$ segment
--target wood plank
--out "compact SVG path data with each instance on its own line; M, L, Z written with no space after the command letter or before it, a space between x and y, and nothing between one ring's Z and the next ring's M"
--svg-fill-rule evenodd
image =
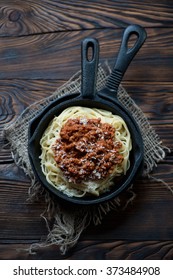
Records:
M10 122L10 116L15 115L20 115L24 109L33 103L47 97L52 94L56 90L66 82L63 80L25 80L15 79L13 80L0 80L0 100L1 104L0 111L0 117L1 125ZM142 110L151 121L158 120L162 120L162 123L173 119L173 82L138 82L124 81L122 84L130 96ZM8 121L4 118L8 116Z
M102 224L96 227L92 225L82 234L81 240L85 240L86 237L92 240L122 240L120 239L137 241L148 240L172 240L172 234L173 223L172 219L173 203L173 196L169 189L161 182L158 181L159 179L164 180L169 186L173 188L173 164L159 164L157 168L152 175L154 177L158 180L148 179L139 179L134 185L134 191L136 195L135 201L123 211L117 212L112 211L108 215L104 217ZM14 164L0 164L0 237L1 243L14 242L22 242L22 240L37 240L37 241L46 236L47 232L45 222L41 219L40 215L45 206L43 200L33 203L26 203L28 189L30 184L28 179L21 170L17 168ZM123 194L121 198L124 204L127 198L127 194Z
M56 245L44 248L40 248L36 250L34 250L35 254L29 254L28 252L29 244L0 244L0 260L36 260L40 259L45 260L59 260L63 259L68 260L92 260L90 259L99 260L162 260L172 260L173 254L173 241L137 241L139 242L121 240L117 241L102 242L96 241L87 240L85 241L80 241L74 249L65 255L61 255Z
M34 239L38 241L47 231L44 220L40 216L44 209L44 202L40 200L39 202L28 202L28 190L30 185L30 181L21 169L19 169L16 165L12 164L1 165L1 163L0 168L0 218L0 237L1 243L10 241L11 237L15 240L26 240L24 239L34 240Z
M103 242L95 241L92 242L87 240L78 245L75 250L73 254L66 255L66 259L78 259L76 260L85 259L94 259L98 260L102 259L109 260L149 260L172 259L173 251L173 241L139 241L137 242L129 240L128 242L123 240L114 240L109 242L101 241ZM52 251L57 249L53 246Z
M112 68L119 49L123 29L105 29L103 30L96 30L54 33L55 34L50 34L27 36L16 38L10 38L6 37L1 39L0 54L0 65L1 63L0 79L48 79L67 80L81 68L80 45L81 40L88 36L96 37L100 42L100 62L108 62ZM161 29L147 28L148 39L131 64L124 78L124 81L149 82L172 82L173 49L172 40L173 28L159 28Z
M9 125L16 120L19 114L21 114L26 107L37 101L50 95L60 86L64 83L64 80L0 80L0 99L1 103L0 126L0 141L1 145L0 154L0 162L11 162L12 160L10 149L3 135L3 129L5 125ZM145 83L143 82L139 83L126 81L123 84L129 94L143 111L145 115L149 120L151 124L158 134L164 145L173 150L173 145L172 141L173 137L173 112L172 108L173 100L173 96L172 91L173 87L173 83ZM167 160L172 162L172 155L169 155Z
M60 86L66 81L62 80L5 80L0 80L0 105L1 103L0 110L0 162L4 163L4 162L8 163L13 161L11 153L10 148L4 136L3 130L6 125L10 125L17 119L18 115L22 113L24 109L33 103L47 97L51 94Z
M173 9L172 0L160 0L151 3L151 0L139 1L135 0L123 1L104 0L96 1L75 1L35 0L21 1L2 0L0 6L0 35L1 39L0 50L0 61L1 65L0 78L0 234L0 259L108 259L173 259L173 224L171 215L173 208L173 196L169 188L173 188L173 105L172 89L173 49L172 39L173 25ZM44 201L28 202L28 189L30 185L30 180L14 163L9 147L3 137L3 128L5 124L11 124L28 105L47 96L68 79L81 68L80 57L80 41L87 36L97 37L100 43L100 62L107 62L112 68L118 51L123 30L130 23L136 23L146 27L148 37L144 45L130 66L123 80L124 86L149 119L152 125L165 145L170 148L171 152L153 171L150 179L144 178L136 181L133 188L136 194L136 198L124 211L116 212L112 211L103 219L103 223L96 227L92 225L83 233L76 247L63 257L56 246L38 249L35 255L29 255L25 249L34 242L38 242L46 237L47 229L44 220L39 216L45 207ZM124 193L121 200L125 202L126 197Z
M12 80L0 80L0 105L1 103L0 112L0 118L4 117L2 116L18 115L27 107L33 103L38 101L49 96L50 95L58 88L66 82L63 80L28 80L14 79ZM3 119L1 119L1 124L3 123ZM6 120L4 120L4 123L6 123Z
M149 81L138 83L129 81L125 81L123 84L125 88L131 97L135 100L136 104L140 107L150 121L156 121L164 123L171 121L173 118L173 84L171 81L170 83L166 82L167 83L159 82L147 82Z
M95 29L108 28L123 27L133 23L140 24L146 27L157 26L172 26L173 20L172 16L173 8L171 1L157 1L157 3L151 3L151 1L144 1L140 2L136 0L130 1L114 1L102 0L93 2L92 0L86 1L65 1L45 0L13 1L1 0L1 23L0 36L19 36L33 34L63 31L72 30Z

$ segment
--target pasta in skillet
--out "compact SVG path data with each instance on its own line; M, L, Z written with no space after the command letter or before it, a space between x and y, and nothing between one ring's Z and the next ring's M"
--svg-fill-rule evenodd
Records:
M55 116L46 129L40 141L41 149L41 153L40 158L42 171L46 177L47 181L54 187L68 196L82 197L88 195L93 195L98 196L104 192L109 191L111 187L115 182L116 177L125 175L130 166L130 162L129 157L132 146L130 133L125 122L120 116L111 114L111 112L100 109L74 106L66 109L58 116Z

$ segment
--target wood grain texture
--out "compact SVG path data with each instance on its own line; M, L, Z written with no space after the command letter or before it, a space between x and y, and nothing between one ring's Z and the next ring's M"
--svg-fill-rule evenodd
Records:
M123 240L118 240L120 241L104 242L105 241L91 243L87 242L80 244L83 246L78 246L73 256L67 256L66 259L92 259L91 252L93 252L94 257L92 258L98 260L102 259L109 260L149 260L172 259L172 255L173 251L172 246L173 246L172 242L168 241L164 241L160 242L156 241L149 241L137 242L131 241L127 242ZM88 248L85 250L86 246Z
M0 0L0 7L0 134L0 259L106 259L173 259L173 224L172 220L173 204L173 195L170 189L173 185L173 81L172 77L173 63L173 43L172 39L173 27L173 9L172 0L144 1L122 1L118 0L80 1L30 0L26 1L18 0ZM134 202L123 211L117 213L113 211L103 218L103 223L95 227L91 224L83 233L76 247L63 257L56 246L38 249L34 255L30 255L27 250L31 244L45 239L48 231L45 222L40 215L44 210L45 204L43 200L32 202L27 201L30 182L29 178L14 163L10 148L3 136L3 129L5 125L12 124L23 110L32 103L48 96L81 68L80 45L81 40L88 36L95 37L100 41L100 63L107 62L112 69L119 49L123 31L126 26L133 23L140 24L145 27L148 35L147 40L131 64L123 80L123 85L136 103L143 111L158 134L164 145L170 148L170 152L154 169L150 178L141 178L135 182L133 189L136 195ZM125 200L125 194L122 199Z
M38 102L42 99L50 96L56 90L64 84L63 80L8 80L0 80L0 96L1 108L0 106L1 113L0 118L2 126L3 122L3 118L7 116L19 115L29 106L35 102ZM161 120L165 122L170 120L170 123L173 118L173 82L169 83L161 82L156 83L146 82L133 82L124 80L122 84L130 96L142 110L151 121L157 121ZM4 123L8 123L8 121L4 120Z
M171 217L173 209L173 196L169 189L162 182L156 181L161 178L168 185L173 186L172 176L173 172L173 164L159 164L157 171L151 175L157 179L141 179L135 183L133 189L136 194L136 197L134 203L128 206L126 210L117 213L113 211L108 214L103 220L102 224L96 227L92 225L88 228L81 238L104 240L116 239L133 240L156 240L160 238L162 240L172 240L172 232L173 222ZM22 240L26 240L28 241L44 239L47 233L47 229L44 221L40 216L45 207L44 201L40 200L34 203L27 203L28 193L30 182L21 169L17 168L15 164L0 164L0 217L0 240L4 243L17 240L23 242ZM128 198L126 195L122 197L122 201ZM21 229L21 222L22 224L22 232Z
M0 83L0 99L2 106L0 106L1 110L0 121L0 141L1 145L0 150L0 163L12 161L10 147L5 140L3 134L3 126L12 124L25 108L35 102L47 97L55 91L60 86L64 83L64 80L1 80ZM123 85L129 94L143 111L145 115L149 120L151 124L156 131L165 146L169 147L173 152L173 145L172 141L173 137L173 83L153 83L149 82L145 83L144 82L138 83L124 80ZM172 154L168 154L167 160L172 162Z
M41 199L38 204L38 202L28 202L28 192L30 185L30 181L21 169L20 169L14 164L7 164L5 165L1 164L0 167L0 230L1 234L0 239L2 243L7 242L11 243L15 240L40 240L43 233L45 234L47 233L46 226L43 219L40 216L44 210L45 205ZM21 223L23 228L21 231Z
M140 2L136 0L127 3L120 1L110 1L106 0L96 1L66 1L44 0L40 1L34 0L24 1L20 0L16 1L12 1L2 0L0 7L1 18L0 25L1 23L0 36L20 36L34 34L40 34L61 31L95 29L123 27L133 23L140 24L147 27L150 26L172 26L173 20L172 15L173 7L171 1L157 1L157 3L151 3L151 1L144 1Z
M7 37L1 39L0 52L0 65L1 63L0 79L48 79L67 80L81 68L80 41L88 36L95 37L100 41L100 62L102 63L106 61L109 63L111 68L112 68L116 59L122 37L123 29L106 29L104 30L93 30L64 32L40 35L26 36L17 38ZM172 40L172 36L173 28L161 28L157 29L149 28L147 29L148 39L145 44L138 53L129 67L123 81L129 80L132 82L142 81L153 82L172 82L173 47Z
M173 260L173 243L170 241L145 241L141 242L127 241L122 240L109 242L101 241L102 242L96 241L87 240L85 241L80 241L76 247L70 252L64 256L60 254L59 250L56 246L52 246L45 248L41 248L34 250L34 254L28 254L29 244L24 244L18 243L9 245L5 244L0 245L0 260L8 259L13 260L50 260L57 260L61 259L66 260L126 260Z

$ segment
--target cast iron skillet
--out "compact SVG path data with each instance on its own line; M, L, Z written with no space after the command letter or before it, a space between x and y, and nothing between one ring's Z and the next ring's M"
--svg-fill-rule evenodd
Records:
M40 113L31 123L29 127L29 133L28 150L29 156L33 170L41 184L62 201L76 204L87 205L95 204L107 201L118 195L131 185L141 170L143 163L143 143L141 133L136 122L132 116L117 99L117 95L118 87L129 64L144 42L146 38L146 32L140 25L131 25L124 31L122 42L116 62L112 72L107 81L105 88L98 92L96 90L96 77L98 65L99 48L97 39L91 38L87 38L82 41L81 57L82 75L81 92L65 95L53 102ZM120 181L116 182L110 191L103 194L98 197L85 197L81 198L69 197L56 189L48 183L41 169L39 157L41 153L40 142L43 133L50 122L53 118L61 113L65 109L71 106L81 106L102 109L110 111L114 114L120 115L123 118L127 125L131 134L132 142L132 150L130 153L130 168ZM133 46L129 49L128 45L130 38L134 33L137 38ZM90 59L88 53L90 48L92 51L92 56Z

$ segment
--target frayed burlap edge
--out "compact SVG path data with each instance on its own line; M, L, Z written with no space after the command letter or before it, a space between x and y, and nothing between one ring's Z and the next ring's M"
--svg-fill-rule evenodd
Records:
M28 252L33 253L38 247L45 247L54 244L58 245L62 254L64 254L75 245L84 229L92 222L96 225L100 224L104 216L112 210L121 210L126 208L128 204L134 200L135 196L132 186L125 193L126 199L122 200L120 196L108 202L95 206L90 207L86 206L81 207L74 206L72 211L65 206L57 202L36 180L29 161L27 147L28 127L31 120L47 106L50 102L67 93L74 93L80 91L81 81L80 70L69 81L59 88L50 96L31 105L23 111L16 121L9 126L5 127L4 131L5 137L10 142L12 155L15 162L19 167L23 169L26 175L28 175L31 180L31 184L28 193L29 200L42 199L44 198L45 202L45 211L41 215L44 219L47 225L48 233L46 241L31 245ZM124 88L120 85L118 92L118 99L131 113L139 125L142 134L144 145L144 167L143 176L148 176L155 166L156 167L158 162L164 159L166 153L169 149L163 146L160 139L141 110L128 94ZM97 81L97 90L102 89L109 74L109 66L105 65L99 65Z

